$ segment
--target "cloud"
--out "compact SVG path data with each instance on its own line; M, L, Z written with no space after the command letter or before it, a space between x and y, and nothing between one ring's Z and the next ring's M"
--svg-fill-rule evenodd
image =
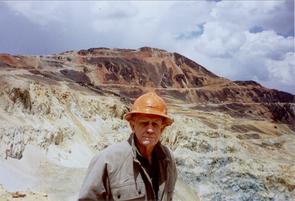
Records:
M42 1L36 1L32 2L28 1L15 1L11 2L7 1L8 2L3 2L18 15L22 15L27 18L31 21L35 22L41 25L46 25L51 22L57 22L61 20L62 19L58 16L61 14L58 9L61 3L56 1L54 1L50 3Z
M204 26L204 31L202 35L198 38L195 41L195 45L197 50L211 57L232 57L232 56L243 44L245 40L245 36L243 32L238 32L233 30L225 25L221 24L216 21L212 21L214 22L207 22Z
M178 40L188 40L193 39L203 34L204 30L204 24L200 24L196 26L195 30L188 32L179 34L175 39Z
M247 43L245 43L241 49L241 52L243 52L247 54L251 53L251 54L266 58L279 59L287 52L289 52L293 50L293 46L292 44L294 40L294 37L288 37L286 38L281 36L277 34L273 31L262 31L264 32L256 33L246 33L247 39Z
M211 15L217 20L223 23L231 23L236 25L240 27L240 29L248 30L254 25L259 26L266 30L273 30L281 35L288 36L294 36L294 26L290 26L290 22L294 20L294 0L276 1L249 1L224 1L218 2L212 10Z
M252 33L258 33L264 31L264 29L260 26L255 25L249 29L249 32Z
M273 78L269 80L275 80L279 82L284 85L290 86L294 86L295 68L294 60L295 56L294 52L289 52L285 54L282 60L275 60L269 59L266 61L266 65L271 78ZM279 65L279 69L278 67Z
M294 54L294 36L287 36L288 31L283 35L275 30L280 27L276 24L269 24L270 20L276 22L276 18L289 20L289 25L294 31L294 20L288 18L290 14L287 7L288 1L272 2L241 1L235 2L223 1L218 3L211 10L211 17L204 24L204 30L201 35L189 41L186 45L194 47L188 47L186 53L189 57L201 62L206 68L219 75L235 80L254 80L264 84L269 87L275 88L276 87L295 93L295 83L289 78L294 77L291 68L285 67L294 63L294 55L291 61L292 56L286 56L293 52ZM275 77L274 72L282 72ZM282 12L286 12L287 17Z

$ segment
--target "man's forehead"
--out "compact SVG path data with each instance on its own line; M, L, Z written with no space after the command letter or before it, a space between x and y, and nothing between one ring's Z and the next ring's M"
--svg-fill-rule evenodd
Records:
M162 117L157 115L147 114L136 114L135 117L137 120L142 121L162 121Z

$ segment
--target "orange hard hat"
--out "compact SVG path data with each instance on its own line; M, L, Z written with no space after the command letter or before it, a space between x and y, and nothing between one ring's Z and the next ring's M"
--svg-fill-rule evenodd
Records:
M154 92L149 92L147 93L142 95L136 99L132 107L132 108L131 112L129 112L123 117L128 121L130 121L133 114L150 114L157 115L163 117L164 117L164 122L167 126L172 124L173 123L173 119L168 116L167 113L167 109L165 101Z

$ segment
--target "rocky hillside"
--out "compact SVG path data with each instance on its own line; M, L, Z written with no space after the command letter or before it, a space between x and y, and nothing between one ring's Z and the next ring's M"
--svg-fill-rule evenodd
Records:
M176 157L179 173L179 178L176 190L176 200L217 200L295 200L295 133L294 129L295 115L294 95L276 90L268 89L253 81L233 81L217 76L198 64L181 55L157 49L144 47L137 50L97 48L86 50L65 52L60 54L44 56L15 56L7 54L0 54L0 185L0 198L11 200L18 190L25 201L33 199L60 201L74 200L80 186L88 164L93 154L111 144L126 139L130 132L128 125L122 118L129 108L132 101L143 92L155 89L169 104L169 112L175 119L175 123L165 131L162 141L172 149Z
M193 109L209 111L219 111L228 113L232 116L246 116L250 118L265 118L270 119L276 122L286 123L292 126L295 120L294 107L295 96L288 93L272 89L268 89L253 81L233 81L217 76L193 61L183 56L176 53L170 53L162 50L145 47L138 50L120 49L94 48L77 52L71 51L55 55L47 56L16 56L0 54L0 65L2 70L11 71L17 71L22 69L23 76L34 80L43 79L51 83L64 81L70 83L77 83L92 90L97 92L106 91L119 96L128 100L136 97L144 91L154 88L169 101L174 102L191 103Z

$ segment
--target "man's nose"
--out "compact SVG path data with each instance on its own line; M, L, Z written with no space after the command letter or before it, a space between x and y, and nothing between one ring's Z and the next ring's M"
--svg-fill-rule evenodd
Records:
M154 128L151 122L149 122L147 132L149 133L153 133L154 132Z

